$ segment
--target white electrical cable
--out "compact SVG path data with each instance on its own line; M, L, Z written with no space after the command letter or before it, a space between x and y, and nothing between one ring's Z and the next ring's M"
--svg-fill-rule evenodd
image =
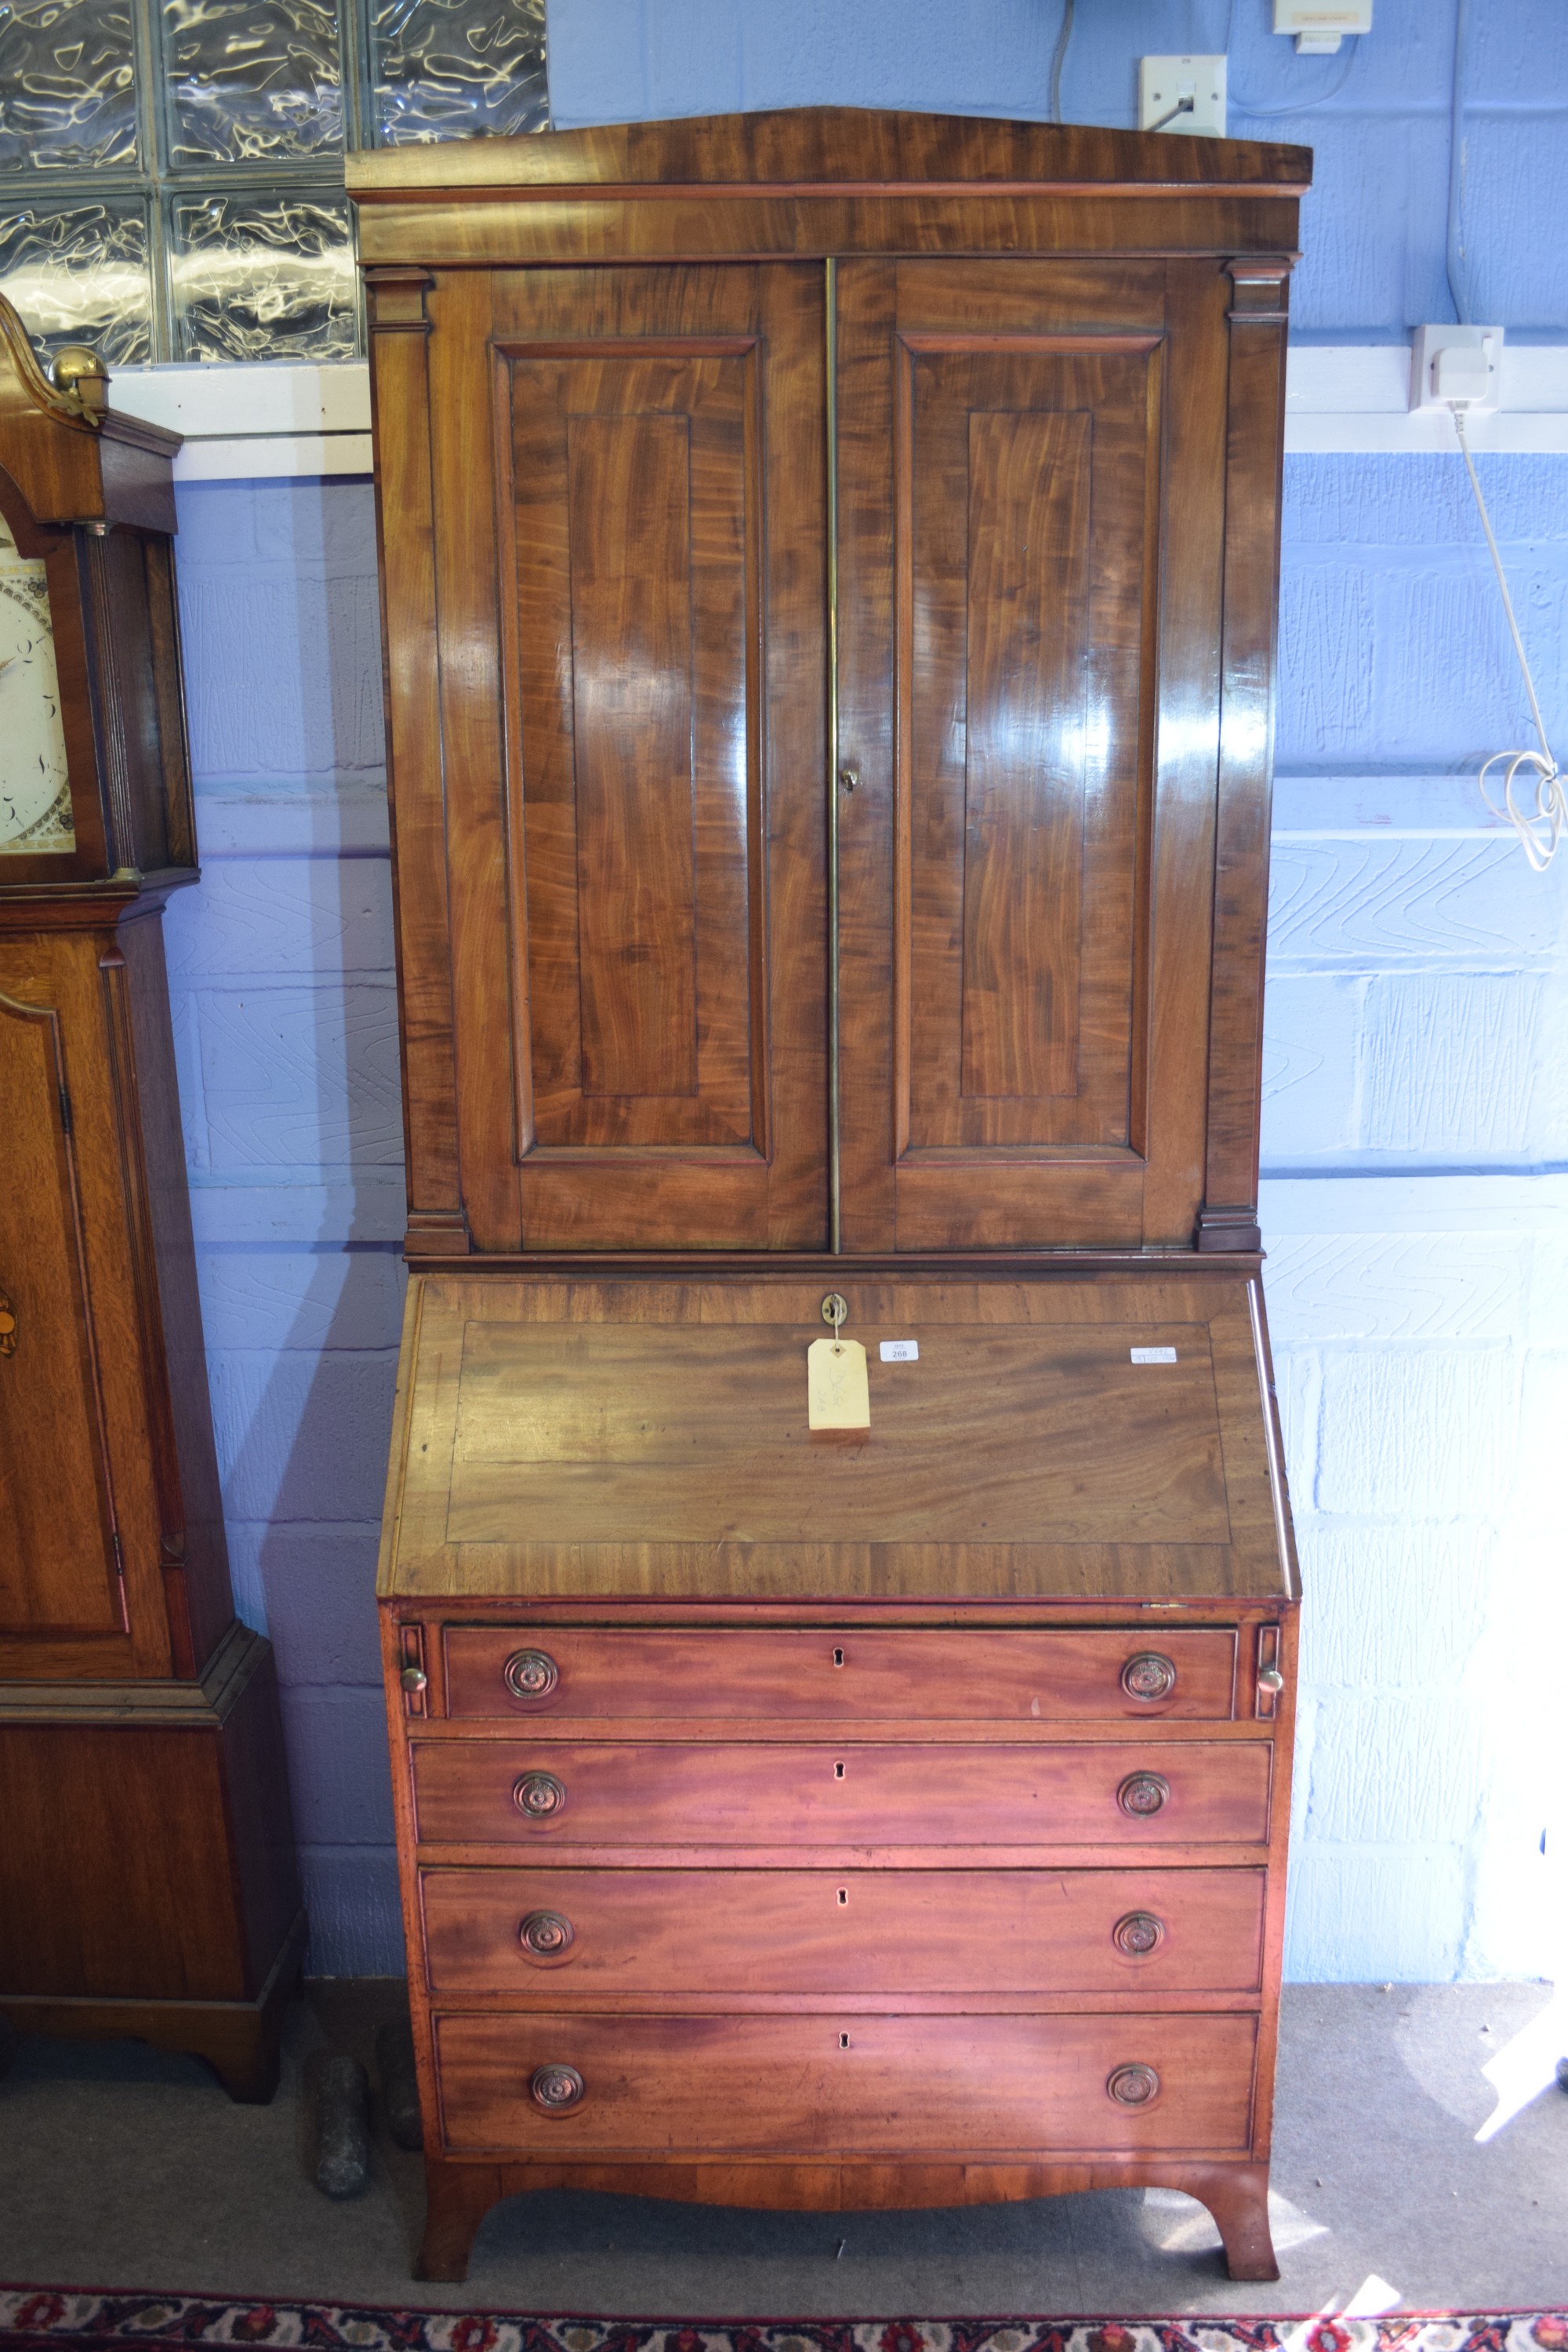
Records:
M1550 864L1568 819L1563 777L1552 753L1500 556L1468 441L1461 408L1452 404L1450 410L1496 573L1518 661L1524 681L1542 751L1519 750L1494 754L1482 764L1478 780L1481 794L1492 814L1512 822L1531 866L1540 873ZM1536 773L1534 811L1521 810L1514 797L1515 778L1527 768ZM1493 800L1487 781L1491 770L1506 762L1501 808Z

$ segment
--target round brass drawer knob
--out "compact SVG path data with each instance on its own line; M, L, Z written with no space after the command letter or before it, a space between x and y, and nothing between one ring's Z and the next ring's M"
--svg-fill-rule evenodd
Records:
M536 2105L547 2114L554 2115L566 2112L580 2103L584 2095L584 2080L575 2068L563 2064L546 2064L536 2069L531 2080L531 2095Z
M559 1675L555 1661L539 1649L523 1649L513 1654L507 1661L503 1673L506 1688L513 1697L525 1701L537 1700L547 1696L558 1685Z
M403 1668L400 1676L401 1687L409 1695L417 1695L424 1692L427 1686L427 1677L424 1670L416 1664L410 1664Z
M552 1773L535 1770L521 1776L513 1786L513 1801L518 1810L526 1817L535 1819L548 1818L561 1811L566 1800L565 1786Z
M1142 2063L1131 2063L1118 2068L1110 2076L1106 2085L1109 2095L1118 2104L1130 2107L1144 2107L1156 2097L1160 2089L1160 2079L1154 2068Z
M1263 1692L1277 1696L1285 1689L1285 1676L1277 1667L1265 1667L1259 1671L1257 1677L1258 1688Z
M1121 1678L1122 1688L1131 1698L1145 1703L1157 1703L1169 1698L1175 1689L1176 1669L1173 1661L1158 1653L1142 1653L1130 1659L1123 1667Z
M526 1951L538 1958L552 1958L563 1955L574 1941L574 1931L569 1920L562 1915L547 1910L532 1912L522 1921L520 1930L520 1941Z
M1155 1915L1143 1911L1134 1911L1121 1917L1112 1930L1113 1944L1126 1957L1140 1958L1152 1953L1162 1941L1165 1931L1163 1924Z
M1168 1783L1161 1775L1152 1772L1139 1772L1126 1777L1118 1789L1118 1802L1125 1813L1135 1818L1146 1818L1156 1814L1165 1804L1170 1793Z

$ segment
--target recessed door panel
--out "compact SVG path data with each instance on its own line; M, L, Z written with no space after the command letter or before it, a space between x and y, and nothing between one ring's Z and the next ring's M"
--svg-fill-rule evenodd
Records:
M527 934L527 1017L531 1100L519 1108L522 1146L766 1146L765 1038L752 983L763 934L760 765L747 723L757 696L755 573L748 560L760 524L755 472L756 345L724 354L512 359L510 379Z
M59 1013L51 1005L23 1003L0 992L0 1100L5 1106L4 1181L0 1202L0 1636L121 1634L126 1624L110 1534L101 1405L89 1318L89 1297L73 1151L62 1106L65 1072Z
M900 599L910 658L901 667L897 991L908 1058L898 1071L900 1155L1002 1146L1133 1147L1131 1055L1135 963L1134 882L1142 782L1140 770L1146 526L1158 347L1091 358L1030 339L1016 352L900 337Z

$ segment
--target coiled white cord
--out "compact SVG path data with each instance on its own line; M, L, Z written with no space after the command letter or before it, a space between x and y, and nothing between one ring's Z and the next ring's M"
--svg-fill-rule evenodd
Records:
M1494 754L1481 765L1477 782L1491 814L1512 823L1531 867L1540 873L1550 864L1568 820L1568 804L1563 775L1552 753L1500 556L1468 441L1462 410L1456 405L1450 410L1496 573L1519 665L1524 680L1541 751L1519 750ZM1515 798L1515 781L1524 770L1535 775L1535 806L1521 809ZM1504 765L1502 806L1494 802L1487 782L1492 770Z

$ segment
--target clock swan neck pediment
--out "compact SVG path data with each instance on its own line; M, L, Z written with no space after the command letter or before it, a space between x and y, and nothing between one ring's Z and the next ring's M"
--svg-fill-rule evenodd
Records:
M0 294L0 464L37 527L108 523L174 532L172 463L182 436L117 413L105 404L108 372L79 372L63 386L50 383L39 364L26 327L14 306Z

